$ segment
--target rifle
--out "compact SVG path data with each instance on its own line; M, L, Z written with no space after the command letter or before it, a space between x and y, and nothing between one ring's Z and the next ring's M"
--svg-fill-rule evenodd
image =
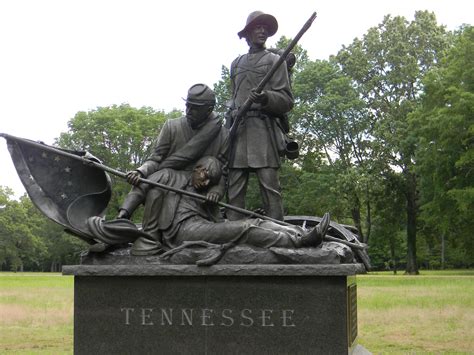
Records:
M127 174L107 166L94 160L91 160L86 157L81 156L41 143L36 142L18 137L12 136L4 133L0 133L0 136L8 140L16 140L23 143L34 146L40 149L47 151L73 159L81 161L82 163L125 179L127 178ZM206 197L200 194L184 190L156 182L140 177L139 182L184 195L203 201L207 201ZM252 217L268 220L281 225L290 226L295 226L292 224L278 220L277 220L267 216L222 202L218 202L218 205ZM360 245L333 237L325 235L324 240L340 242L354 248L364 250L367 246L365 245Z
M317 15L315 11L307 21L287 47L265 76L254 90L258 94L260 94L265 86L280 66L283 63L290 52L296 45L305 32L309 29L315 19ZM232 151L232 147L235 139L238 127L246 114L252 105L252 101L248 97L243 105L238 109L237 113L229 132L230 151Z

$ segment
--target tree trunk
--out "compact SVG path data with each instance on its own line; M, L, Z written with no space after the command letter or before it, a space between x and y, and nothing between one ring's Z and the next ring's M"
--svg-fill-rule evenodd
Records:
M416 231L417 213L416 190L416 178L414 174L408 171L405 175L407 180L407 191L406 195L407 201L407 258L406 269L405 274L415 275L419 274L417 262L416 251Z
M441 235L441 269L444 270L445 268L445 235L443 232Z
M396 261L395 242L395 238L392 234L392 236L390 239L390 257L391 261L390 263L392 267L393 274L397 274L397 265Z
M368 244L369 239L371 231L371 205L369 197L369 193L367 191L367 197L366 195L367 200L366 205L367 210L366 225L367 233L366 231L365 237L363 242L367 244Z
M51 262L50 272L59 272L60 270L60 262L55 260Z

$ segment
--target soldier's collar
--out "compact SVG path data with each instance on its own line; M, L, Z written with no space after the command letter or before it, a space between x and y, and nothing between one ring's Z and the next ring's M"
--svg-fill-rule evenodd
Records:
M249 54L253 54L261 52L265 50L267 48L263 47L250 47L249 50Z

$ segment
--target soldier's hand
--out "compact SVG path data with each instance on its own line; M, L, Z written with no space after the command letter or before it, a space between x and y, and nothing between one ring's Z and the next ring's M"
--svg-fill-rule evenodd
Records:
M136 170L132 170L134 171L129 171L126 175L127 182L132 185L136 186L139 184L139 180L142 176L140 172Z
M206 200L209 202L216 203L218 203L220 199L220 194L216 192L208 192L206 196Z
M238 114L238 109L232 109L234 110L230 111L230 116L232 119L233 122L236 118Z
M253 212L258 213L258 214L266 216L267 214L265 210L266 209L260 208L255 209Z
M251 102L255 103L266 104L268 101L268 95L266 91L262 91L261 93L257 93L255 90L252 90L249 95Z

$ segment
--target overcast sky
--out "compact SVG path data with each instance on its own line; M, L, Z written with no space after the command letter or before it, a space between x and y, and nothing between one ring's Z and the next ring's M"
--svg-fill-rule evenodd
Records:
M40 141L51 144L60 133L67 130L67 122L78 112L126 102L135 107L149 106L157 110L184 109L182 100L191 84L202 82L211 86L220 79L222 65L229 66L234 57L247 51L245 40L239 40L237 34L244 26L248 14L257 9L274 15L279 23L278 33L266 43L269 47L283 35L293 38L314 10L319 15L300 43L312 59L326 59L382 21L385 14L401 15L412 21L415 10L429 10L435 13L439 22L452 31L464 23L474 24L474 2L466 0L395 0L320 1L242 0L237 2L208 0L195 1L97 0L0 0L0 132ZM11 161L4 139L0 139L0 185L12 187L17 197L25 193Z

